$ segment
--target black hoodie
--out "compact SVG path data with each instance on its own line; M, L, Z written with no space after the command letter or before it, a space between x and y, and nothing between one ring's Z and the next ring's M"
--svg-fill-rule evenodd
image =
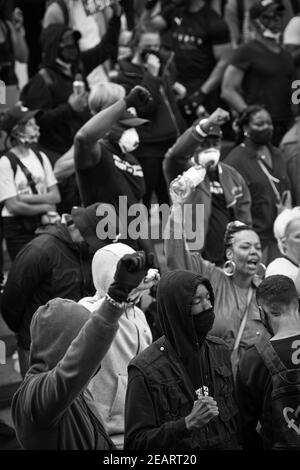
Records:
M22 92L22 100L29 109L41 109L42 111L37 117L37 122L40 127L40 143L43 148L57 153L57 157L66 152L72 145L75 134L90 117L89 110L80 113L74 112L68 103L68 99L73 91L73 81L77 67L74 67L72 77L63 74L57 63L58 47L62 36L69 28L62 24L51 24L43 31L41 39L42 47L42 70L46 70L46 73L40 71L31 79ZM84 77L88 75L93 69L115 54L118 46L118 40L120 29L120 17L112 16L107 32L100 43L96 46L80 54L80 69Z
M204 372L202 359L204 353L203 346L207 332L204 328L201 342L197 336L194 322L195 318L191 312L193 298L199 285L204 284L210 295L212 306L214 303L214 294L210 282L201 276L190 271L180 270L176 270L164 274L161 279L158 288L157 294L158 316L162 331L182 361L195 390L204 385L204 377L209 371ZM213 312L211 312L212 321L211 326L214 318ZM198 316L201 321L201 312Z
M72 241L66 226L59 224L44 230L21 250L11 267L2 297L2 316L9 327L18 334L18 343L20 347L29 350L30 344L30 334L29 329L32 316L39 306L46 304L51 299L57 297L67 298L77 301L83 297L93 295L94 291L91 269L91 262L92 256L82 252L77 244Z

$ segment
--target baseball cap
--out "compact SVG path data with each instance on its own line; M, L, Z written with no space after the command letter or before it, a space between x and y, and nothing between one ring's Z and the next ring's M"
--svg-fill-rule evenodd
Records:
M10 134L14 127L19 124L24 124L33 117L40 111L38 110L31 110L21 105L15 105L8 109L4 116L2 121L1 128L9 134Z
M73 207L71 213L72 218L75 225L80 232L83 238L93 251L96 251L109 243L101 239L97 235L97 226L103 217L97 215L98 206L102 204L98 202L86 207ZM116 212L114 207L110 204L104 204L111 207L112 211Z
M257 2L249 9L251 19L256 19L260 17L266 10L272 6L276 6L276 11L284 11L285 9L281 1L282 0L261 0Z
M122 124L127 127L137 127L149 122L149 121L150 120L137 117L137 116L134 111L135 111L134 108L130 108L126 110L125 110L118 122L118 123Z

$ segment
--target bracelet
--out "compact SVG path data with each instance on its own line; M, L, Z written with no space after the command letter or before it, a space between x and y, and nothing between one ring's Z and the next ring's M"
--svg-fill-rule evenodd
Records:
M207 137L208 133L204 132L202 128L201 129L201 124L203 124L207 122L209 120L206 118L204 119L202 119L195 127L196 132L201 136L203 137Z
M124 308L125 306L125 302L120 302L120 303L116 301L107 294L105 296L105 300L109 302L109 303L115 307L120 308Z

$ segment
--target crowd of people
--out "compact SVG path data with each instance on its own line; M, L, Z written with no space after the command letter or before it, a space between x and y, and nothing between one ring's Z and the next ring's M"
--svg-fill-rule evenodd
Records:
M109 2L77 0L0 0L0 78L6 85L6 102L0 111L0 249L1 316L16 337L21 383L11 402L13 429L0 422L0 442L14 438L15 448L59 450L64 449L152 451L205 450L300 449L300 183L299 102L294 98L300 63L300 0L113 0ZM27 63L28 79L20 90L15 62ZM158 207L159 241L149 231L152 214ZM10 264L4 263L4 250L9 254ZM160 208L168 208L166 221ZM157 251L157 243L163 246L163 255Z

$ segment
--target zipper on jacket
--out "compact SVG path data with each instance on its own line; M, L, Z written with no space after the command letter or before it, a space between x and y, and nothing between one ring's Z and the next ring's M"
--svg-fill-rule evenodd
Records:
M169 101L164 89L162 85L160 87L160 91L165 104L168 110L174 125L177 135L178 138L180 135L179 129L177 123L176 118L172 109Z

